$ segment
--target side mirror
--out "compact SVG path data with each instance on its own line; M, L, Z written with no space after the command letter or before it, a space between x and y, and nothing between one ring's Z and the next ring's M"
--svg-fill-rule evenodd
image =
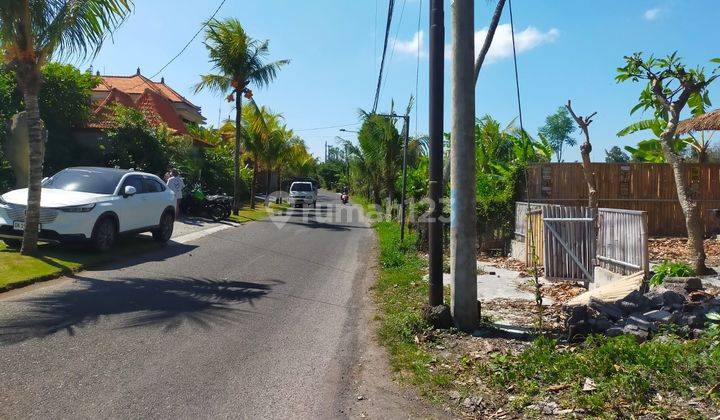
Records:
M131 186L127 186L124 188L123 195L126 198L135 195L137 191L135 187Z

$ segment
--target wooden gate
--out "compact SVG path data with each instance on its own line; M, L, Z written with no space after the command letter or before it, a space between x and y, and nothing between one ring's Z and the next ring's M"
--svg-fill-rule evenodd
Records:
M596 218L592 209L584 207L543 206L542 210L543 230L543 237L545 277L550 280L568 280L589 283L593 281L596 237L596 231L594 227Z

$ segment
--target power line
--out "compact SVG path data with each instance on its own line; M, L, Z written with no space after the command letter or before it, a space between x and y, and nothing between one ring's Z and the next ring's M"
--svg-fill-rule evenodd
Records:
M211 16L207 19L195 33L192 37L182 48L178 53L174 56L161 68L156 73L149 77L149 79L153 79L161 73L186 51L187 49L206 27L210 21L214 19L227 0L222 0ZM142 82L131 88L130 87L129 91L146 83Z
M415 86L415 120L414 118L415 126L415 137L419 136L418 135L418 119L419 97L418 98L419 90L419 77L420 63L421 45L420 38L418 38L417 53L416 77ZM420 37L420 33L421 21L423 5L423 0L420 0L419 10L418 15L417 30L416 34Z
M301 129L294 129L293 131L297 132L304 131L315 131L327 129L341 128L351 126L355 126L359 124L359 123L355 122L357 123L352 123L339 125L320 127L309 128Z
M392 22L392 18L394 7L395 0L389 0L387 23L386 26L385 33L383 50L381 62L375 96L373 108L373 113L376 112L379 100L380 91L382 83L382 77L384 68L385 60L390 32Z
M404 14L406 4L407 0L403 0L403 4L401 9L401 13L398 22L396 31L395 36L393 40L393 45L391 49L391 53L388 62L388 69L385 78L383 82L383 87L386 86L389 79L389 75L392 68L389 65L392 61L394 57L394 54L396 47L400 30L402 25Z

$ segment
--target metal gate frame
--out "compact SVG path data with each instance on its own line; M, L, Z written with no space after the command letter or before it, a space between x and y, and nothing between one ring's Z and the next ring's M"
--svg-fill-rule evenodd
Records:
M588 284L594 281L594 274L596 239L596 232L595 228L596 218L591 209L587 208L543 208L543 228L545 277L550 280L581 281Z

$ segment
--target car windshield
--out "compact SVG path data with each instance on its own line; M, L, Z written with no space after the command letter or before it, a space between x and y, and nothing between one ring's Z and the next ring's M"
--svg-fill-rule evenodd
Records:
M66 169L59 172L52 177L45 180L42 184L43 188L82 192L98 194L113 194L117 185L124 174L121 172L108 172L89 169Z
M300 191L304 192L308 191L312 191L312 185L309 183L295 183L297 184L292 184L290 191Z

